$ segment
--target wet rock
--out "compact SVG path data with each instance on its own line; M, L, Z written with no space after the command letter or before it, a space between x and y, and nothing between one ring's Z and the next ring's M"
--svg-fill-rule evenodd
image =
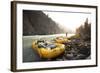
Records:
M58 57L56 60L59 60L59 57L61 61L61 59L64 60L78 60L87 59L89 57L90 60L91 51L91 47L90 42L84 42L78 39L78 40L75 39L69 42L64 43L66 48L65 47L65 51L63 55L63 56ZM77 43L77 41L78 41L78 42Z

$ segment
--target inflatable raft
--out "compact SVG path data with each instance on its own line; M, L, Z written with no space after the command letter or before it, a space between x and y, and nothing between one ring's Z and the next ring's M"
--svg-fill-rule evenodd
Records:
M60 43L63 44L69 41L67 38L68 37L64 37L60 36L62 37L57 37L55 40L56 43Z
M63 52L64 54L65 46L64 44L56 43L52 43L45 41L33 41L32 46L33 49L37 51L41 58L45 58L49 59L54 58L62 54Z

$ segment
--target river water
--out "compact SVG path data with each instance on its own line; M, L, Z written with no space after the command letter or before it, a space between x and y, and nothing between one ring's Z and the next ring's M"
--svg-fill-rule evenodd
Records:
M39 38L50 37L57 37L62 36L66 36L66 34L54 34L50 35L39 35L27 36L23 36L23 38L33 38L31 37L35 38ZM71 37L72 36L76 34L67 34L67 37Z

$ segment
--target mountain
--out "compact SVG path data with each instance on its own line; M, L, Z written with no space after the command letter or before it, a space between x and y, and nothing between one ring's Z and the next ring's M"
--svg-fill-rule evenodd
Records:
M58 24L49 17L47 16L49 15L47 15L41 11L37 11L27 10L23 10L23 34L24 36L31 35L42 35L55 34L66 33L66 31L58 26Z

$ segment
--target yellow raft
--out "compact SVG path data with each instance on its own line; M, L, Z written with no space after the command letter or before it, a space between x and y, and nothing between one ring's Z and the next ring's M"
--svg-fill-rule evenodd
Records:
M57 37L55 40L56 43L60 43L63 44L69 41L67 38L68 37L66 37L60 36L62 37Z
M62 54L63 52L64 54L65 46L64 44L54 43L52 43L56 45L56 47L52 49L45 48L43 47L38 47L38 45L36 41L32 43L32 48L37 51L41 58L45 58L49 59L54 58Z

